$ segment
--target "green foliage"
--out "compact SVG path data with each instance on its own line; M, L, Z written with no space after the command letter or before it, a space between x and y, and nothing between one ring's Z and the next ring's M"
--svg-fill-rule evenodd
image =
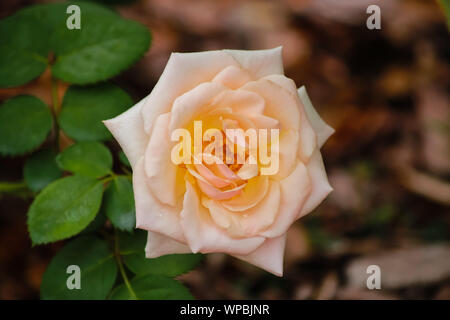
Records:
M0 87L10 87L22 85L36 78L44 71L47 66L48 42L48 31L45 25L40 23L36 18L19 15L14 15L0 21Z
M164 275L162 276L174 277L187 272L197 266L202 259L202 254L172 254L150 259L145 258L145 254L144 250L146 243L147 232L141 230L137 230L132 234L121 233L120 237L119 244L121 254L127 267L133 272L138 275L147 274Z
M170 255L154 259L145 259L146 232L116 233L113 240L110 226L125 231L132 232L136 224L133 190L129 177L113 174L113 158L108 148L99 142L113 138L102 122L126 111L134 103L129 95L114 84L103 83L88 87L69 86L59 110L58 87L55 78L77 85L93 84L104 81L119 74L143 55L150 45L151 37L147 28L136 22L122 18L111 9L90 2L67 2L30 6L0 21L0 88L22 85L36 78L49 66L52 74L51 89L55 111L53 115L43 102L32 96L19 96L6 101L0 108L0 155L19 155L33 150L43 143L54 125L54 146L59 150L59 127L76 143L58 154L48 149L36 152L26 160L24 168L24 182L9 184L4 189L39 192L28 210L27 224L33 245L59 241L81 233L79 237L66 244L54 257L43 276L40 295L44 299L106 299L110 294L113 299L192 299L191 294L182 284L170 278L188 271L200 262L202 255ZM66 24L69 14L65 11L71 3L81 7L81 29L69 30ZM71 289L67 286L73 279L67 268L74 265L81 268L81 289ZM118 267L122 275L123 283L110 292L116 280ZM137 276L129 282L123 262ZM121 151L118 159L129 168L131 164ZM63 169L76 175L61 178ZM107 240L100 240L91 234L97 231ZM103 198L104 185L109 182ZM116 246L112 251L112 240ZM122 167L127 174L129 169ZM107 217L112 224L106 223Z
M114 289L110 298L113 300L131 300L135 299L146 300L188 300L193 298L188 289L179 282L173 279L162 276L147 274L149 275L137 276L130 281L131 291L126 285L122 285Z
M103 190L103 182L88 177L75 175L57 180L48 186L36 197L29 210L28 215L28 227L33 244L41 244L61 240L72 236L78 233L82 230L92 221L99 210L102 198Z
M72 138L79 141L107 140L112 137L101 121L109 119L120 114L129 108L132 104L132 100L127 93L115 85L109 84L102 84L97 86L87 87L81 87L71 86L64 97L62 106L62 110L59 116L58 121L62 129Z
M88 14L83 16L82 25L80 30L63 29L56 35L55 48L58 57L52 69L53 74L59 79L76 84L89 84L109 79L127 68L139 58L148 49L150 42L149 31L144 27L136 22L106 15L91 16Z
M27 159L25 163L24 170L24 179L27 185L31 190L36 192L41 190L53 181L61 177L62 173L55 160L56 154L55 152L49 149L45 149L37 152Z
M43 277L41 287L41 297L44 299L56 299L60 300L77 299L105 299L114 284L117 274L117 269L112 252L108 245L105 241L92 236L85 236L76 239L70 242L61 249L55 256L48 267ZM70 283L70 274L66 273L69 265L75 265L79 267L81 272L80 283L80 289L74 289L70 290L67 286L68 281Z
M100 210L95 217L88 226L81 231L80 234L88 234L96 232L100 230L100 228L104 226L106 222L106 216L104 211L100 208Z
M103 211L101 207L100 210L97 214L92 222L83 230L82 230L80 234L86 234L93 233L97 231L103 226L104 226L107 220L104 210Z
M52 127L52 117L50 111L44 103L36 97L28 95L22 95L7 100L0 108L0 154L7 155L18 155L30 151L43 143Z
M99 142L79 142L67 148L57 156L56 161L61 168L70 172L95 178L99 178L111 173L113 160L109 149Z
M33 6L22 11L19 15L36 20L48 29L47 37L43 37L49 43L50 49L56 56L52 69L52 74L59 79L76 84L90 84L106 80L118 74L130 66L140 58L149 47L151 38L148 29L136 22L122 18L113 11L105 7L93 3L77 2L66 2ZM66 12L66 8L71 4L79 5L81 12L81 29L67 29L66 20L69 16Z
M68 29L66 23L68 16L66 9L72 2L66 3L56 3L32 6L25 9L12 16L0 21L0 71L0 87L18 86L27 83L41 74L48 65L48 53L53 52L56 58L52 67L52 74L59 79L76 84L90 84L106 80L118 74L133 64L148 50L151 40L150 34L146 27L134 21L122 18L113 11L105 7L91 3L78 2L72 3L79 6L81 11L81 29Z
M131 182L126 178L122 176L116 176L111 182L105 192L104 199L104 208L106 215L114 226L121 230L132 231L135 227L136 223L133 190Z

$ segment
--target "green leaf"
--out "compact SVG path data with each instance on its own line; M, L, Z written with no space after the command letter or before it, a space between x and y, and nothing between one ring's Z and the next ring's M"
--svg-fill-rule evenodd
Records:
M115 227L121 230L132 231L135 227L136 222L133 189L131 182L126 178L122 176L116 176L111 182L105 192L104 199L104 208L107 216Z
M139 275L146 274L165 275L163 276L174 277L187 272L197 266L202 259L202 254L172 254L150 259L145 258L145 249L147 233L141 230L136 230L133 234L125 233L120 234L119 242L120 252L127 267L134 273Z
M36 6L26 9L24 14L40 19L41 23L47 25L49 30L51 49L56 53L56 60L52 68L52 74L62 80L77 84L90 84L108 79L118 74L133 64L148 50L151 40L150 33L146 27L134 21L122 18L112 10L97 4L82 2L69 2ZM78 5L81 11L81 29L67 29L66 20L69 16L66 12L66 8L72 3Z
M36 192L41 190L53 181L61 177L62 173L55 160L56 154L53 150L48 149L44 150L41 150L34 154L26 160L24 167L24 179L28 187L32 190Z
M57 180L49 185L36 197L31 206L28 213L28 227L33 244L41 244L56 241L70 237L78 233L86 227L95 217L100 208L103 190L103 182L88 177L75 175Z
M111 173L113 160L112 161L112 156L108 148L99 142L78 142L63 151L57 156L56 160L59 166L63 169L70 172L96 178L102 177Z
M121 150L118 154L119 159L121 163L128 167L131 167L131 165L128 159L123 151Z
M82 230L80 234L82 235L96 232L97 231L103 226L105 225L107 219L105 214L101 207L99 211L92 222L83 230Z
M65 245L55 256L50 263L43 276L41 287L41 299L48 299L69 300L76 299L105 299L114 284L117 274L117 267L111 250L106 242L93 236L83 236L72 241ZM69 289L68 285L74 284L73 278L75 275L74 271L68 272L68 267L74 265L80 267L80 289Z
M81 30L64 29L57 33L55 39L57 60L52 69L53 74L61 80L77 84L90 84L108 79L118 74L129 67L135 62L148 50L150 43L150 34L147 28L134 21L108 16L87 14L83 16Z
M7 155L18 155L30 151L43 143L52 127L52 117L50 111L44 103L36 97L28 95L22 95L7 100L0 108L0 154Z
M16 14L0 21L0 87L10 87L22 85L36 78L44 71L47 66L48 44L48 30L45 25L35 18L30 16L24 16L20 14Z
M104 84L90 87L81 87L71 86L63 98L62 109L58 119L60 125L67 135L76 140L81 141L106 140L111 139L111 135L102 122L103 121L114 117L120 114L129 108L133 102L127 93L115 85L109 84Z
M189 300L193 298L188 289L179 282L173 279L157 275L145 275L143 276L138 276L132 279L130 283L133 293L124 285L121 285L115 288L112 293L110 299L115 300L134 300L133 292L137 299L144 300Z

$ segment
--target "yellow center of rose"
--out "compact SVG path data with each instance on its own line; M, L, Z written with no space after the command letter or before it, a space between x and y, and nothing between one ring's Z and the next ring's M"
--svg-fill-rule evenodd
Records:
M267 177L268 173L267 166L276 162L274 158L278 154L271 149L278 144L278 128L258 128L252 120L244 115L233 113L230 108L215 108L200 118L192 121L186 129L189 137L193 135L194 139L183 137L184 140L175 151L178 155L182 154L183 160L178 166L186 169L191 179L195 182L206 198L221 201L223 205L233 211L239 212L247 209L264 197L268 187Z

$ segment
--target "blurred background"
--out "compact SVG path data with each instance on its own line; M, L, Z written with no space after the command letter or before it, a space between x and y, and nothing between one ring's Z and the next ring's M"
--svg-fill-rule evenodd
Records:
M139 21L151 30L153 37L151 48L137 64L113 80L138 101L150 92L163 70L170 53L230 48L241 49L264 49L283 45L285 73L300 86L304 84L319 114L337 131L324 146L322 153L334 192L312 213L294 224L288 234L284 277L278 278L245 263L221 254L208 254L200 267L180 277L198 299L450 299L450 39L444 14L435 0L281 0L277 1L199 0L104 1L125 17ZM46 266L61 244L31 247L26 225L26 213L31 200L26 198L0 195L0 299L38 299L41 278ZM48 88L49 74L45 73L38 79L20 88L0 89L0 102L19 93L33 93L50 104L51 98ZM0 181L20 181L24 158L0 158ZM47 2L42 0L11 0L0 2L0 19L5 17L28 5ZM367 290L366 285L366 268L373 263L381 268L381 290ZM366 27L367 7L376 3L381 9L381 30L370 30Z

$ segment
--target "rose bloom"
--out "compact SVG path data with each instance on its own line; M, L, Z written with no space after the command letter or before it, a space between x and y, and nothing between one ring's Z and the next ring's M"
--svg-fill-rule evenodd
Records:
M281 47L272 49L252 51L227 50L172 54L162 75L150 95L122 114L104 122L121 146L132 165L137 227L149 231L145 250L147 259L169 254L196 252L204 253L219 252L226 253L255 265L279 276L283 275L283 259L287 231L293 222L312 211L331 191L319 150L334 130L323 121L312 106L304 87L298 89L292 80L284 76ZM192 132L193 122L202 120L203 132L209 128L222 130L226 141L225 128L279 129L279 142L276 157L279 161L276 173L262 174L265 165L259 160L254 164L205 163L205 154L201 163L173 163L172 151L180 142L171 138L175 129L184 128ZM203 141L201 153L213 142ZM227 146L225 156L231 156ZM243 157L250 157L247 151Z

